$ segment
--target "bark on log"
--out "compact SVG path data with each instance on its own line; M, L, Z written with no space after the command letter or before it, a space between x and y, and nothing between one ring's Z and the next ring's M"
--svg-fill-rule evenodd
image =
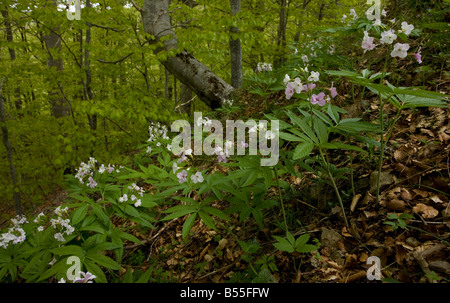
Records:
M199 98L202 101L213 109L222 106L224 100L228 99L230 95L233 91L233 87L215 74L207 67L186 50L181 50L176 55L168 57L161 62L169 72L177 78L182 83L188 86ZM169 0L145 0L141 11L144 30L155 37L157 41L163 40L164 47L163 51L169 52L170 50L177 49L177 37L172 27L169 12Z

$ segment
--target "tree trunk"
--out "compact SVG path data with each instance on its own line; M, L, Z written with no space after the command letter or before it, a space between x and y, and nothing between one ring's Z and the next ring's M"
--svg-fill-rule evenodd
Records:
M86 99L90 102L91 102L93 98L93 94L91 86L92 80L92 76L90 66L90 54L89 50L91 38L91 26L89 22L87 22L86 38L85 43L86 41L85 52L85 58L84 63L85 61L86 81ZM97 128L97 115L95 114L88 114L88 119L91 130L95 131ZM90 0L86 0L86 8L89 9L91 8L91 4Z
M1 13L4 19L5 28L7 41L10 43L14 42L13 41L13 35L12 30L11 23L9 19L8 8L6 5L4 9L2 9ZM15 90L15 106L17 110L23 109L22 108L22 104L20 88L19 83L17 83L17 86ZM16 53L14 48L8 46L8 50L10 55L11 62L12 61L16 60Z
M278 57L275 61L276 66L280 66L284 61L284 55L286 44L286 37L287 15L287 0L281 0L279 16L279 20L278 35L277 39L278 53Z
M167 70L182 83L188 86L202 101L213 109L222 106L224 100L228 99L234 88L215 74L206 66L193 57L188 51L184 50L179 52L175 55L170 56L160 62L167 68ZM172 27L169 12L169 0L144 0L142 10L142 17L144 30L155 37L157 41L164 40L164 51L168 52L177 49L177 37Z
M187 113L189 117L190 115L191 109L191 105L194 98L193 95L192 91L187 85L183 84L182 83L180 97L176 105L176 110L177 110L181 113Z
M43 36L44 43L49 55L47 62L51 75L53 72L53 68L56 68L56 73L63 71L63 60L60 58L54 58L54 53L56 49L59 53L61 50L61 40L56 33L60 27L58 26L51 29L49 34ZM62 95L61 88L63 87L57 82L59 81L54 81L53 77L49 77L49 83L50 87L49 96L53 116L57 118L63 117L69 115L69 108ZM56 1L48 1L53 2L56 10Z
M2 124L1 129L2 133L3 143L5 147L10 170L11 178L13 186L13 197L15 210L17 215L22 215L23 213L21 205L21 197L19 188L17 182L17 177L14 164L13 163L13 154L12 147L9 141L8 130L5 123L6 121L6 116L4 106L4 99L2 94L3 78L0 83L0 123Z
M229 41L230 48L231 70L231 85L235 88L240 88L242 83L243 74L242 69L242 53L240 39L233 39L233 37L230 37L230 43ZM232 15L234 16L240 11L241 1L239 0L230 0L231 10ZM231 35L239 32L239 28L235 27L231 27L230 31Z

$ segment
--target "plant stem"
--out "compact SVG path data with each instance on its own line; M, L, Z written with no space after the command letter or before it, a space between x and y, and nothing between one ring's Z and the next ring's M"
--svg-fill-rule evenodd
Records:
M346 227L348 232L351 232L345 212L343 202L337 186L334 179L329 167L329 163L325 157L323 152L321 147L320 149L319 147L320 154L326 166L327 171L331 181L334 188L339 201L342 212Z
M274 167L273 167L277 184L279 196L282 212L284 220L285 228L286 228L286 232L288 232L288 228L286 216L283 200L282 196L281 189L279 182L279 177L277 171L277 170L274 165Z
M382 164L384 156L385 141L384 140L384 109L383 111L384 105L383 99L381 93L379 93L380 106L379 113L380 127L381 131L380 144L380 156L378 166L378 170L376 186L376 201L377 205L379 203L380 187L380 183ZM386 55L386 59L384 65L382 73L382 76L380 80L381 84L386 74L387 62L388 64L389 59L389 55ZM389 47L388 53L390 53L391 47ZM390 99L392 95L390 95L387 100L389 100Z
M349 159L350 157L350 173L351 183L353 198L356 195L355 190L354 182L353 169L353 157L350 152Z

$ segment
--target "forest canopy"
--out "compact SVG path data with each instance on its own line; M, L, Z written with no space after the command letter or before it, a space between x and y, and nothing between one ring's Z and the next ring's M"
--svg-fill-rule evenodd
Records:
M449 165L448 41L449 1L262 0L74 0L5 0L0 5L0 124L2 140L0 147L0 229L0 282L53 282L70 280L80 282L343 282L366 280L369 256L376 256L384 270L376 272L376 281L427 282L448 282L450 269L448 257L450 176ZM235 142L224 136L211 147L211 154L197 153L195 146L213 138L226 121L257 121L243 125L244 137ZM202 131L186 138L195 145L175 153L173 121L186 121L186 127ZM68 274L68 260L81 260L75 276ZM262 166L270 150L278 162ZM272 143L263 148L251 139L253 133L260 145L262 139Z

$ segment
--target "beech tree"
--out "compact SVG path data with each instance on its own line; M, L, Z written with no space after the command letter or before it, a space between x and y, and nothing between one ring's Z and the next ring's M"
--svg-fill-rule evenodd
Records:
M230 48L231 70L231 85L235 88L240 88L242 81L243 76L242 65L242 56L241 43L239 38L233 38L233 34L237 34L239 31L239 27L231 27L230 30L231 34L230 43ZM241 1L239 0L230 0L231 12L234 17L240 10Z
M205 103L213 109L222 106L224 100L228 99L230 95L233 91L233 87L218 76L186 50L177 50L177 37L171 25L171 18L169 14L169 0L145 0L141 12L144 30L155 37L156 42L162 42L163 47L156 51L165 51L167 56L161 62L169 72L175 76L180 82L184 84L190 89Z

